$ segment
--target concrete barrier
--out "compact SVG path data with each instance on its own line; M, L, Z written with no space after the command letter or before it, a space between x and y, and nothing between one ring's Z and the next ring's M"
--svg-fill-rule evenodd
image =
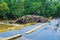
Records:
M10 40L18 38L22 36L21 34L19 34L6 38L0 39L3 40Z
M24 33L28 34L33 32L40 28L41 28L47 24L48 23L43 23L43 24L33 29L26 32Z

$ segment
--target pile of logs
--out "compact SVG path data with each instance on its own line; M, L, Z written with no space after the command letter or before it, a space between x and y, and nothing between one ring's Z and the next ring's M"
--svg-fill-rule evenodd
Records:
M25 16L24 16L16 20L15 23L19 24L23 24L35 22L39 22L43 23L48 22L48 18L41 16L31 15L27 15Z

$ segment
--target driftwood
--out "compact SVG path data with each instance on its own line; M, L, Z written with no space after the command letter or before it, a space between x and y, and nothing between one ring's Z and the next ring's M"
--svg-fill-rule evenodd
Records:
M24 16L16 20L15 23L19 24L23 24L35 22L39 22L43 23L48 22L48 18L40 16L32 15L27 15L25 16Z

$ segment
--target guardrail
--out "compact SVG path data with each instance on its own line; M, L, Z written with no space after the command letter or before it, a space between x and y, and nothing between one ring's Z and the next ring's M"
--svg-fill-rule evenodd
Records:
M47 23L51 22L53 20L49 20L49 22L44 23L41 25L37 27L26 32L25 33L25 34L29 34L35 31L40 28L44 27Z

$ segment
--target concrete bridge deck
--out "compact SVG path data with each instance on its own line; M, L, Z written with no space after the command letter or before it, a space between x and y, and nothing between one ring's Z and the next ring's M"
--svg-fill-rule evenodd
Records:
M25 34L25 32L26 32L37 27L43 23L38 23L34 25L28 27L28 26L24 28L21 30L14 30L1 33L0 32L0 37L6 38L17 34L22 34L23 36L15 40L59 40L60 38L60 26L58 30L54 30L56 27L56 23L57 25L58 20L55 19L53 20L49 23L47 24L43 27L29 34Z

